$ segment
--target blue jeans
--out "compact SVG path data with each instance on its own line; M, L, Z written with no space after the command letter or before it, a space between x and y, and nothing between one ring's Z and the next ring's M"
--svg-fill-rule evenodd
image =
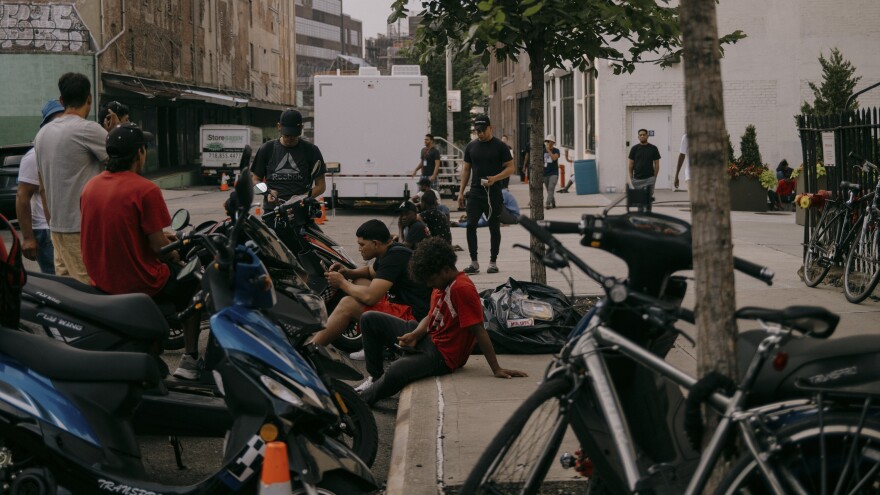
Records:
M55 275L54 258L54 248L51 239L49 229L33 229L34 236L37 242L37 261L40 267L41 273Z

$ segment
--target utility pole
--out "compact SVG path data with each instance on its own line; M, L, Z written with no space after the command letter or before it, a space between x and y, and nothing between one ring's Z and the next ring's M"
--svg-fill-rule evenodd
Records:
M446 84L447 96L453 88L452 73L452 53L451 48L447 47L446 52ZM453 121L453 113L449 107L447 107L447 140L449 144L449 149L447 149L447 154L451 154L451 148L453 141L454 132Z

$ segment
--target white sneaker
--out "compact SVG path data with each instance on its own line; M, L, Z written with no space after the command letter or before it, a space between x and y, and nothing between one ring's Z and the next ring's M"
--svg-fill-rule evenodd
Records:
M368 376L366 380L356 387L355 390L358 394L362 394L367 390L373 385L373 380L372 376Z
M365 361L365 352L364 350L360 350L349 354L349 358L353 360L364 361Z
M197 360L193 358L188 354L183 354L180 361L177 369L173 374L174 377L187 380L200 380L201 372L204 368L204 362L201 357Z

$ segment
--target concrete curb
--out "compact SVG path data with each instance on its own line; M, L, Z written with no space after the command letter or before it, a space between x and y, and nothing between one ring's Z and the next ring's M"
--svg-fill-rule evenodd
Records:
M390 464L386 487L386 494L400 494L405 493L404 489L406 480L407 460L406 452L409 439L410 415L412 406L413 386L407 386L401 392L399 397Z

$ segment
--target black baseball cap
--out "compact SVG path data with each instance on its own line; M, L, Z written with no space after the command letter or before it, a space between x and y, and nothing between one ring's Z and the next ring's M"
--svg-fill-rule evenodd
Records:
M484 114L476 116L473 122L473 126L476 130L482 131L492 124L488 116Z
M432 182L430 178L424 177L419 180L418 183L419 186L431 186Z
M418 212L418 207L411 201L407 200L400 204L396 212L399 214L409 211Z
M142 130L134 123L126 123L115 126L108 134L106 140L106 150L110 158L121 158L133 156L142 146L154 140L153 134Z
M285 136L300 136L302 132L303 121L301 113L298 110L288 109L282 113L280 121L281 129L281 134Z

